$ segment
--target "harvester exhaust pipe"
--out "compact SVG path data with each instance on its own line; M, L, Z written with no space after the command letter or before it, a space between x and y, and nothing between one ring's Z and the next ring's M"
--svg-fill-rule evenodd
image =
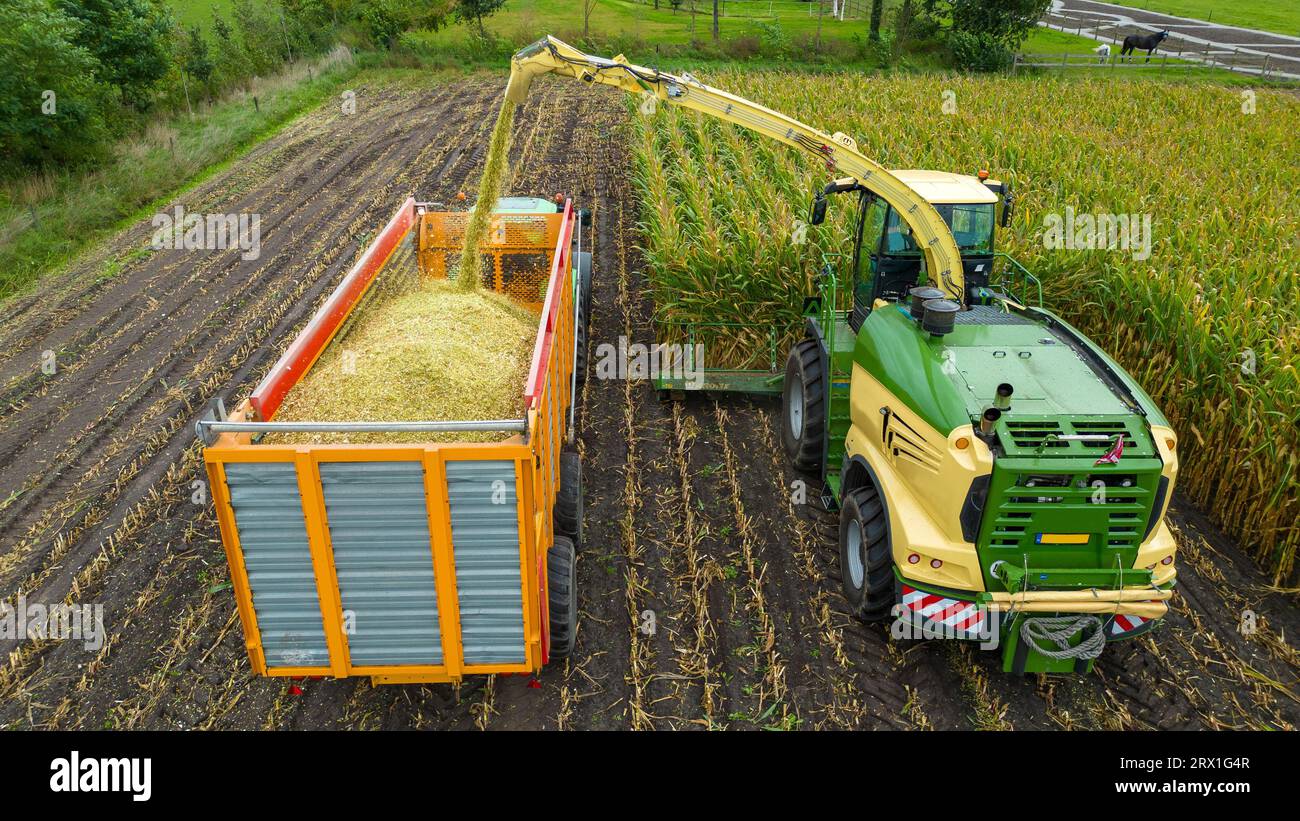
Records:
M1002 383L997 386L994 402L994 408L1003 411L1009 410L1011 406L1011 400L1014 390L1012 385L1008 383Z
M992 435L995 426L1003 413L997 407L989 407L983 413L980 422L980 433L986 437Z

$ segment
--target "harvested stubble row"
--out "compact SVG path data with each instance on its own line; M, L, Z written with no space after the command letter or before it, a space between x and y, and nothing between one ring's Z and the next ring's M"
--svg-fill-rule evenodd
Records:
M352 422L514 419L524 416L523 394L537 318L504 296L484 291L466 292L440 281L360 307L355 323L333 342L300 383L291 390L274 420ZM508 435L500 433L284 433L266 437L267 444L381 443L499 441Z
M1295 197L1294 136L1300 128L1300 103L1290 94L1261 90L1248 113L1239 88L1142 83L1142 106L1134 108L1134 85L1125 81L1046 78L881 77L745 71L716 73L705 80L824 129L848 132L866 153L891 168L933 168L973 174L982 167L1014 183L1018 196L1016 217L999 242L1043 279L1047 302L1111 353L1153 394L1179 433L1184 462L1179 487L1244 543L1279 580L1293 579L1300 534L1300 248ZM848 254L853 208L847 201L832 209L828 224L797 241L811 191L827 182L824 164L738 129L664 105L653 118L633 115L646 254L661 336L670 336L673 322L733 323L707 340L706 363L714 367L762 367L768 359L760 329L776 326L780 356L801 330L800 307L824 252ZM1061 219L1072 212L1151 219L1150 253L1046 242L1048 215ZM941 104L955 98L957 111Z

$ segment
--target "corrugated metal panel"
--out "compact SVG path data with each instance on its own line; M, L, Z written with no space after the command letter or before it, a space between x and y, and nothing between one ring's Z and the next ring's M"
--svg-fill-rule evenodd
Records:
M446 463L447 484L464 656L466 665L493 663L523 663L526 659L524 642L522 588L520 574L520 541L517 516L515 462L507 460L489 461L451 461Z
M428 524L423 464L419 462L320 463L319 469L345 623L352 666L382 665L443 664L437 595Z
M283 463L226 463L225 473L267 666L327 666L329 659L310 551L294 465Z

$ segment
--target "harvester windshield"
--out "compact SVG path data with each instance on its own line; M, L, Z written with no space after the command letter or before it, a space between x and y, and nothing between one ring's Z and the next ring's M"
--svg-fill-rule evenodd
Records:
M988 254L993 251L993 236L995 220L995 203L980 203L976 204L935 204L935 208L950 228L959 248L963 253ZM896 211L890 207L885 228L884 253L893 255L910 254L920 254L920 250Z

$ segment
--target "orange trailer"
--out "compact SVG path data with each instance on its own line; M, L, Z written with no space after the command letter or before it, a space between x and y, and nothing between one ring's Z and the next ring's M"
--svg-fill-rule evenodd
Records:
M261 676L371 676L375 683L455 682L470 674L531 673L571 651L576 623L574 553L581 536L581 464L565 445L572 437L573 409L582 374L575 368L576 348L586 335L590 255L581 252L581 218L569 200L549 213L497 213L482 251L492 257L484 282L538 312L538 331L520 419L400 423L276 422L275 415L287 393L309 370L378 280L399 268L425 276L446 276L445 261L465 214L439 212L407 199L250 396L228 413L218 400L197 424L251 666ZM504 441L371 444L262 444L265 433L302 430L323 431L501 431ZM541 271L528 286L507 276L514 255L526 256L518 270Z

